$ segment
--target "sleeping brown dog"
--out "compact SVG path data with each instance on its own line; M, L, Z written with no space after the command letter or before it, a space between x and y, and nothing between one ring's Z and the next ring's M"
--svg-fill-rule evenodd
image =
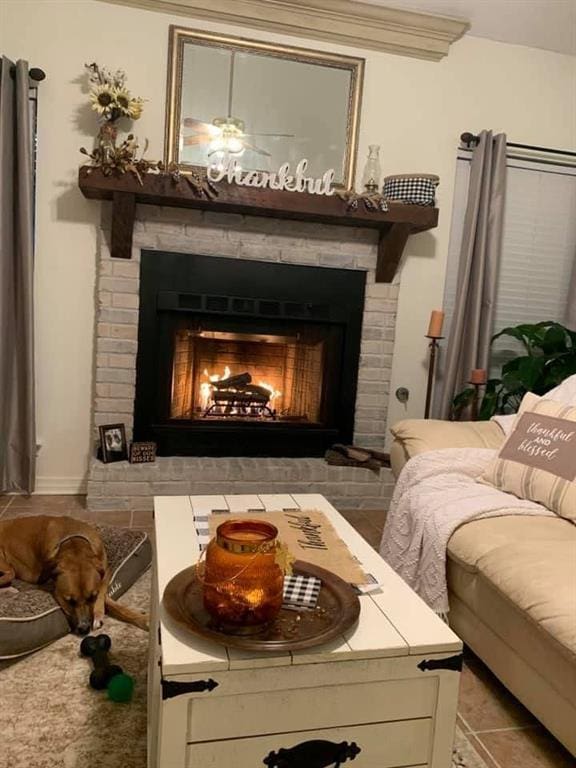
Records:
M0 521L0 588L9 585L14 578L38 585L53 579L55 597L68 619L72 630L82 635L102 625L105 612L113 617L134 625L144 630L148 630L148 617L117 603L107 595L110 573L102 540L94 527L82 521L67 517L39 515Z

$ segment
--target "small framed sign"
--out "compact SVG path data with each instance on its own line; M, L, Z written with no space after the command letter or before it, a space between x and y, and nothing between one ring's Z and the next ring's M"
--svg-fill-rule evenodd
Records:
M125 424L113 424L109 425L101 425L99 429L101 448L101 460L105 463L127 460L128 456L125 428Z
M151 463L155 461L157 447L155 442L131 442L129 458L130 463Z

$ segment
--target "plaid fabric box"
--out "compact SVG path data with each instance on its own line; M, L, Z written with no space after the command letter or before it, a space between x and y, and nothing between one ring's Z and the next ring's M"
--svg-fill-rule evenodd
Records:
M312 609L316 607L321 587L321 580L313 576L291 575L284 578L284 598L283 607L296 610L299 609Z
M426 206L434 206L435 202L435 190L439 183L439 176L428 174L403 174L399 175L389 176L384 179L382 195L387 199L400 201L405 203Z

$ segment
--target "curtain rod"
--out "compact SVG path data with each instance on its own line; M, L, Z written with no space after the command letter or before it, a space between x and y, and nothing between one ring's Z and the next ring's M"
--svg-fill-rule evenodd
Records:
M576 152L560 150L512 142L507 142L507 147L529 150L544 153L576 157ZM460 137L463 144L466 145L466 148L471 149L479 143L479 137L469 132L464 132Z
M36 82L41 82L46 78L46 74L42 69L38 68L31 68L28 73L30 79ZM16 66L12 65L10 69L10 73L13 78L16 71Z

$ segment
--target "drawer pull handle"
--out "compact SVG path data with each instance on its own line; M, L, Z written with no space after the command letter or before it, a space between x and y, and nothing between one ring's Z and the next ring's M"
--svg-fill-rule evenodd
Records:
M271 752L262 762L269 768L314 768L337 768L349 759L353 760L362 751L355 742L344 742L338 743L322 740L311 740L297 745L289 749L282 748L275 752Z
M462 671L463 655L459 654L443 659L422 660L417 666L422 671L440 669L445 669L455 671Z
M163 700L188 693L197 692L211 691L219 685L217 682L212 679L189 682L170 681L163 679L161 680L162 698Z

